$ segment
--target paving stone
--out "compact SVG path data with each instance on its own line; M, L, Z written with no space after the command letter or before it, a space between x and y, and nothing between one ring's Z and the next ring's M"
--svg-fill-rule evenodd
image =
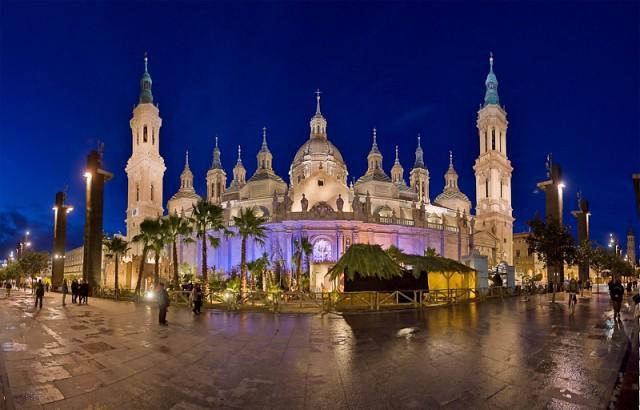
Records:
M405 312L310 315L251 312L208 312L195 320L188 310L171 308L168 327L157 327L155 306L91 299L90 305L59 307L59 298L45 297L46 308L34 315L30 297L17 294L9 301L0 299L0 344L12 394L17 408L42 407L49 409L197 409L204 408L329 409L395 409L402 408L491 409L600 408L606 406L628 339L630 322L622 325L611 322L607 297L595 297L579 305L574 318L568 318L566 307L523 303L516 299Z

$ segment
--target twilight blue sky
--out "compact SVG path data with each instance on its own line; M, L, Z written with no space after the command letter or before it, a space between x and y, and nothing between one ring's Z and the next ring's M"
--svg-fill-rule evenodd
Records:
M610 231L622 239L631 223L640 232L634 205L630 173L640 171L639 74L639 7L637 2L618 3L594 2L558 4L554 2L438 3L190 2L20 2L8 0L0 2L0 258L4 258L25 229L32 229L36 248L49 249L52 233L52 206L55 192L68 185L69 202L77 207L69 221L69 246L81 245L83 225L83 169L88 151L105 142L105 167L116 175L106 188L105 231L123 231L126 205L125 163L131 152L129 121L137 99L143 52L149 51L154 97L163 120L159 143L166 163L164 202L177 190L185 149L189 149L198 192L204 192L204 176L210 165L214 134L219 135L224 164L229 175L235 160L235 145L241 143L249 176L254 170L262 126L266 126L277 173L285 178L295 151L308 137L308 121L314 110L314 89L323 90L322 109L329 125L329 137L345 156L351 179L364 173L374 125L387 171L393 163L394 144L398 144L406 178L413 159L416 133L421 132L431 180L431 199L442 190L449 148L453 150L461 187L476 204L472 164L478 152L476 112L483 98L489 51L494 51L501 103L506 105L509 120L508 155L514 165L513 202L516 231L526 230L524 222L544 206L543 194L535 192L536 183L545 177L544 158L549 151L564 168L566 182L565 221L573 227L576 190L581 190L592 206L592 238L603 243Z

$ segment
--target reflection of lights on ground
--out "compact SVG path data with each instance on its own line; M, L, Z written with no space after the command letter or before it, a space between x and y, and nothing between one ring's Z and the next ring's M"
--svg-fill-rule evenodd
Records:
M148 300L153 300L155 295L154 296L154 292L150 291L147 291L145 294L145 298Z
M415 327L409 327L407 328L403 328L401 329L396 333L396 337L401 338L403 337L407 339L411 339L411 338L415 337L415 333L419 330Z

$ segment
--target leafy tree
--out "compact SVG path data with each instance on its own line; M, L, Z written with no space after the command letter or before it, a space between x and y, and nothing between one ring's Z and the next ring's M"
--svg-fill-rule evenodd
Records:
M47 269L49 261L49 256L47 252L27 252L22 255L18 261L19 267L25 276L29 277L33 279L38 274Z
M562 267L565 262L569 264L573 263L575 259L575 242L568 228L553 219L545 222L537 215L527 223L531 229L531 233L527 238L529 252L538 254L541 260L544 264L549 274L549 282L553 277L553 283L557 285L559 280L558 275L559 267ZM555 300L555 286L553 286L553 300Z
M209 233L210 231L228 233L224 223L223 212L221 207L210 203L204 200L201 200L193 205L193 210L191 218L191 222L196 235L201 241L202 246L201 250L202 254L202 267L201 269L203 285L208 288L207 251L207 244L214 248L218 247L220 243L220 238L214 236Z
M144 268L149 250L152 250L151 246L159 229L159 223L157 219L146 218L140 225L140 233L133 237L133 242L142 244L142 253L140 261L139 270L135 291L135 295L139 295Z
M301 282L302 280L302 274L303 258L305 255L308 261L309 256L312 252L312 246L307 237L302 237L299 239L294 240L294 263L296 267L296 286L299 291L302 290Z
M193 229L188 219L185 218L176 214L170 214L162 219L162 223L167 239L172 244L172 256L173 278L173 284L175 289L179 289L179 269L177 247L177 241L181 236L183 239L183 243L190 243L194 241L190 237Z
M9 261L7 265L0 270L0 280L4 281L5 280L18 280L22 277L22 272L19 263L16 261Z
M107 257L113 257L115 261L114 277L114 281L115 295L116 301L119 297L119 265L120 259L130 248L128 242L120 236L114 236L111 238L105 237L103 240L103 244L107 252Z
M242 208L240 212L239 216L234 217L234 224L238 230L237 234L241 236L241 287L243 296L246 292L247 288L247 262L246 258L247 244L247 238L253 238L254 242L260 244L264 244L266 236L266 229L264 225L266 221L266 218L256 216L251 208Z
M434 257L439 255L435 248L430 248L429 246L424 252L424 256Z

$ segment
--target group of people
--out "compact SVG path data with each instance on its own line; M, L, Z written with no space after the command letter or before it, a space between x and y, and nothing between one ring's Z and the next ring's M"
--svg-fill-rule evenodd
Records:
M71 283L72 303L84 304L88 304L89 289L89 285L87 281L83 280L78 281L78 280L74 278ZM69 287L65 278L62 285L63 301L63 306L66 305L66 296L69 292Z
M204 293L200 284L190 284L182 287L184 292L189 292L189 299L192 306L192 312L196 315L200 315L202 306L204 301ZM166 326L168 325L166 318L167 311L170 304L169 294L165 288L164 283L159 283L156 288L157 300L159 311L159 324Z

